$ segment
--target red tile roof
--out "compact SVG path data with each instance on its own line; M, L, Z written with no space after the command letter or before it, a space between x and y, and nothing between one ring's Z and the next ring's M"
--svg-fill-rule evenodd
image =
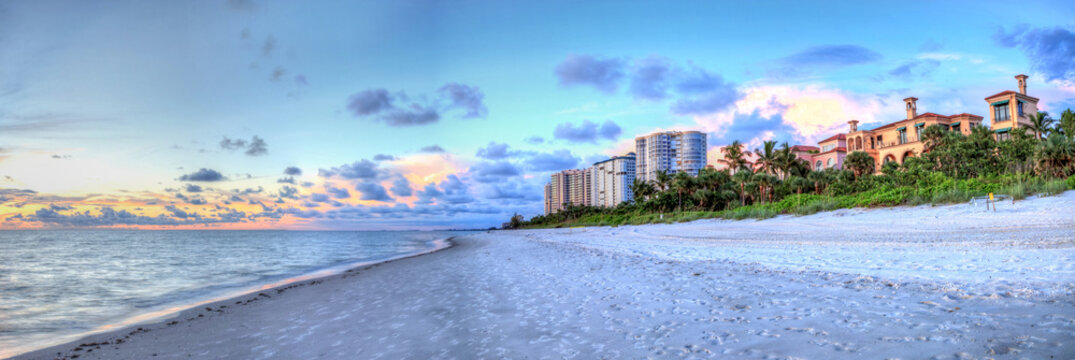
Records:
M1025 97L1036 101L1040 100L1038 98L1023 94L1015 92L1016 91L1007 90L993 95L985 98L987 101L990 99L1005 95L1015 94L1019 96Z
M819 141L819 144L825 142L833 140L841 140L846 139L846 138L845 134L837 134L833 136L823 140Z
M793 151L814 151L819 150L819 148L814 146L802 145L795 145L791 147L792 152Z

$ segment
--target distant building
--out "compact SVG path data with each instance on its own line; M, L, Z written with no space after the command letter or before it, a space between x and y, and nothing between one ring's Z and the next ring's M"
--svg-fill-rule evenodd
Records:
M589 169L583 170L573 169L553 173L550 177L550 182L546 184L545 197L545 214L550 214L558 212L564 209L568 204L579 205L589 205L592 201L592 173Z
M592 173L592 200L591 205L599 207L613 207L621 203L633 200L633 193L631 187L636 175L636 157L634 153L629 153L624 156L618 156L596 163L589 169Z
M636 138L636 178L643 181L655 181L658 171L665 171L671 175L682 172L697 175L699 170L707 166L707 141L706 134L698 131L671 131L654 133Z

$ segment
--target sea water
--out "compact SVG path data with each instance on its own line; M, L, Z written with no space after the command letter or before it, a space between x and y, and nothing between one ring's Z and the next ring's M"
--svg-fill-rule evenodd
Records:
M76 339L87 334L134 323L160 319L198 303L236 295L297 278L332 274L354 266L422 253L446 246L445 239L458 233L444 232L218 231L74 230L0 231L0 358Z

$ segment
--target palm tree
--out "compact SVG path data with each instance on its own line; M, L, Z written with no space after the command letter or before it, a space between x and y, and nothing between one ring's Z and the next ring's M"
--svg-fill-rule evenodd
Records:
M807 176L807 180L814 183L815 191L816 194L821 194L824 188L828 183L829 179L826 173L822 171L811 171Z
M862 151L855 151L845 157L844 162L846 167L853 171L856 178L866 174L872 173L875 168L873 157Z
M1039 172L1051 177L1063 177L1069 175L1075 168L1075 142L1065 136L1059 134L1053 133L1043 142L1039 145L1035 155L1039 168Z
M1054 121L1047 112L1040 111L1035 115L1030 118L1031 122L1028 126L1029 129L1035 133L1036 139L1041 140L1043 136L1049 131L1050 127Z
M672 186L675 190L679 198L679 202L678 206L679 210L682 210L682 199L684 194L692 194L695 188L695 178L687 173L683 172L676 174L672 182Z
M640 180L636 178L631 185L631 189L636 202L640 199L645 200L649 198L654 192L654 187L649 183L645 181Z
M739 185L739 194L741 202L741 205L745 205L745 201L746 189L747 185L750 181L753 174L750 170L750 168L743 168L744 171L740 171L735 173L732 177L735 182Z
M773 194L772 189L779 180L774 176L768 174L762 173L757 173L752 176L751 180L759 185L759 194L764 201L767 195L769 202L772 202Z
M1056 126L1056 131L1058 131L1070 139L1071 138L1075 137L1075 113L1071 109L1067 109L1061 113L1061 117Z
M717 162L726 165L733 175L739 170L746 167L750 164L746 157L752 154L748 151L743 151L743 146L737 139L729 145L721 149L724 158L719 160Z
M776 150L776 142L771 140L763 142L763 148L755 149L754 153L758 158L754 165L756 170L770 174L774 174L776 170L776 163L778 158Z
M659 191L664 191L668 189L672 178L667 171L661 170L656 171L656 186Z

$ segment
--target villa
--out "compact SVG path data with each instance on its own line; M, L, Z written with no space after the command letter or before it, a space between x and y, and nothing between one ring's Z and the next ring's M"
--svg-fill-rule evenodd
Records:
M909 97L904 100L906 108L906 118L870 130L858 129L859 120L848 121L849 131L843 134L837 134L819 142L820 150L809 159L814 170L821 170L827 168L842 168L844 158L848 152L862 151L874 158L878 171L884 163L893 162L903 164L907 158L922 154L924 147L921 137L922 130L933 125L940 125L951 131L959 131L965 135L970 134L972 127L981 125L984 117L966 113L951 115L942 115L930 112L917 114L917 98ZM1037 113L1037 104L1040 99L1026 95L1026 75L1017 75L1019 91L1006 91L984 98L990 108L990 128L998 140L1010 139L1010 133L1013 129L1026 128L1031 122L1030 117Z

